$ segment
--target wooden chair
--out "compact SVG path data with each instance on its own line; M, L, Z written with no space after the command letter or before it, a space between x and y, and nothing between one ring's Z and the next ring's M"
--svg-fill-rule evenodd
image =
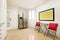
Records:
M59 23L49 23L47 29L47 34L48 36L49 32L54 32L54 39L52 40L55 40L57 30L58 24Z
M40 22L36 22L35 29L39 28L38 29L38 33L40 30Z

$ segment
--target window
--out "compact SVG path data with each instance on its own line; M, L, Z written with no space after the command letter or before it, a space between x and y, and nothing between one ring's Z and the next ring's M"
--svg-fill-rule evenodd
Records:
M29 19L34 19L34 15L35 11L34 10L30 10L32 11L29 11Z

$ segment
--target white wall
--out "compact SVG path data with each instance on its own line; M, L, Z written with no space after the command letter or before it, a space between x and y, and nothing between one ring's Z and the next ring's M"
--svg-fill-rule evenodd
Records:
M29 10L33 12L33 10L36 11L34 12L36 14L34 15L34 19L28 19L28 26L31 27L35 28L35 23L36 21L39 21L39 12L46 10L46 9L55 8L55 21L40 21L41 22L43 23L57 22L59 25L57 30L57 36L60 37L60 15L59 15L60 14L60 11L59 10L60 10L60 5L59 4L60 4L60 1L59 0L57 1L57 0L53 0L47 3L44 3L43 5L41 5L35 9L32 10ZM32 14L33 14L33 13ZM29 15L30 16L30 15ZM33 15L32 16L33 16Z
M18 8L14 7L8 7L8 11L10 12L8 12L10 15L10 20L11 18L10 22L10 26L8 27L8 31L10 29L14 29L18 28Z
M23 13L25 15L26 14L25 18L26 17L28 16L28 10L23 8L18 8L19 11L18 12L21 18Z
M35 27L35 20L36 22L35 14L35 10L29 10L29 11L28 15L29 13L28 18L29 16L28 21L28 27L36 28Z
M57 31L57 36L60 37L60 6L59 3L60 5L60 0L53 0L55 1L51 1L47 3L43 4L45 5L40 5L37 9L36 7L36 11L35 18L36 16L36 21L39 21L39 18L38 16L39 12L46 10L46 9L55 8L55 21L40 21L41 22L48 23L52 22L56 22L59 23L59 25Z

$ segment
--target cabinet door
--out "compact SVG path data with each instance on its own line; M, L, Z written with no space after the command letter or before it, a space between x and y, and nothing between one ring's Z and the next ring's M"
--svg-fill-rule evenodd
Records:
M27 25L27 21L28 20L24 19L24 26L26 29Z
M5 37L7 33L7 16L6 18L7 14L7 10L6 6L7 8L6 1L7 0L0 0L0 40L3 40Z
M20 25L19 23L19 28L24 28L23 21L21 18L19 21Z
M27 25L28 21L28 14L23 13L25 14L23 15L24 25L25 29L26 28L28 24Z

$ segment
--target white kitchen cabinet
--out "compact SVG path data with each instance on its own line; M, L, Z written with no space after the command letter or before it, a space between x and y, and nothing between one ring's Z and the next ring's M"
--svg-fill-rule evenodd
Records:
M6 38L7 32L7 16L6 18L7 12L7 3L6 5L7 1L8 0L0 0L0 40L4 40L5 36Z

